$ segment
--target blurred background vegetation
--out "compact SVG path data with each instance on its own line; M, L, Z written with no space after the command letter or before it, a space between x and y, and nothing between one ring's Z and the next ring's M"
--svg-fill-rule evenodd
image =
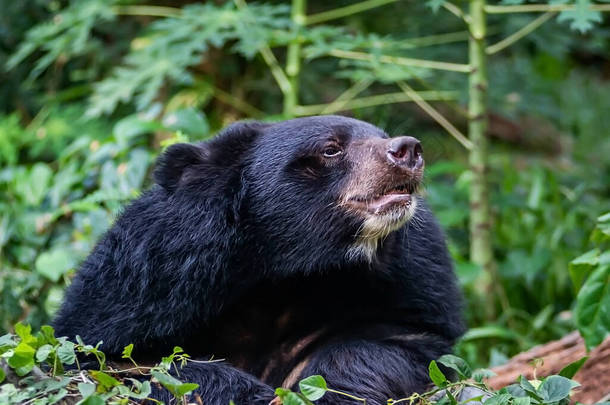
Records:
M469 190L472 178L466 150L406 96L396 84L405 80L461 131L466 132L467 77L460 72L382 62L379 55L468 63L468 30L443 1L365 1L371 8L362 12L347 11L342 17L322 14L331 7L349 6L356 2L309 0L307 25L294 16L295 5L285 1L231 2L73 0L1 0L0 44L0 329L11 330L16 321L30 322L35 328L50 320L75 269L109 225L122 205L150 185L150 172L154 159L167 142L206 140L227 123L244 118L272 120L301 115L337 112L372 122L392 135L409 134L422 140L427 160L426 195L447 233L459 278L466 295L465 314L471 329L458 347L458 353L477 366L496 365L533 345L560 337L577 327L574 315L577 293L586 275L606 265L597 280L608 284L610 217L597 218L610 210L610 26L587 0L576 0L573 12L551 13L539 28L489 59L489 172L493 252L497 265L493 291L480 286L482 268L469 260ZM493 44L534 21L539 14L489 15L487 41ZM517 6L524 1L506 0L492 4ZM593 298L610 308L607 294ZM456 10L467 10L467 1L455 2Z

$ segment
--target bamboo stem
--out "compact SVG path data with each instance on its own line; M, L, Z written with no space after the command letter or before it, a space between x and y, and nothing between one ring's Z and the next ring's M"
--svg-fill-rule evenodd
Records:
M470 0L470 15L472 19L469 26L471 34L469 45L469 57L472 70L469 76L469 123L468 127L469 137L474 147L469 151L469 162L472 178L469 191L470 209L470 260L481 267L483 271L477 285L483 295L491 293L493 276L495 272L495 266L491 242L491 216L489 203L488 178L488 141L486 136L487 122L487 89L488 85L486 67L485 41L486 29L485 0ZM491 317L495 314L491 305L489 315Z
M513 13L534 12L551 12L572 11L577 8L572 4L527 4L525 5L487 5L483 8L485 12L491 14ZM593 11L608 12L610 11L610 5L603 4L593 4L589 6L589 10Z
M449 120L428 103L413 89L404 81L400 81L396 83L405 93L408 96L423 110L448 132L452 136L468 150L472 150L473 146L472 142L454 126L453 126Z
M433 69L460 72L466 73L471 71L470 65L419 59L382 55L373 55L361 52L334 49L328 52L329 56L334 56L340 58L371 61L378 61L398 65Z
M514 33L504 39L500 41L495 44L491 45L486 48L486 53L490 55L494 54L502 50L518 41L532 32L556 15L556 12L547 12L538 17Z
M294 27L295 33L294 38L288 46L287 53L286 66L285 70L289 82L290 88L288 92L284 94L283 115L288 118L294 117L294 109L298 103L299 87L299 77L301 66L301 43L298 36L303 26L305 19L306 0L292 0L291 17Z
M398 1L399 0L366 0L364 1L350 5L315 14L305 17L304 22L305 25L309 25L328 21L344 17L355 14L374 8Z
M370 107L381 105L409 102L414 100L401 91L401 92L388 93L379 95L369 96L352 99L342 105L330 108L331 104L320 104L295 107L295 114L298 116L315 115L323 112L328 114L340 111ZM459 93L452 91L423 91L418 93L421 98L425 100L446 101L456 100Z
M260 118L266 114L260 110L248 103L217 87L214 87L214 97L223 102L230 105L236 109L246 114L251 117Z

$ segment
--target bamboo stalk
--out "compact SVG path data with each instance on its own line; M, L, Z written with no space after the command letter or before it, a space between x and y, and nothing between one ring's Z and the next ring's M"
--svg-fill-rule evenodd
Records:
M367 88L373 83L373 79L366 78L358 81L352 85L352 86L342 93L331 103L323 110L322 109L321 114L328 114L334 111L338 111L338 109L342 108L359 94Z
M486 136L487 122L487 89L488 85L486 67L485 41L486 29L485 0L470 0L470 10L471 22L469 26L471 37L469 43L469 58L472 69L469 76L469 123L468 127L469 137L474 147L469 151L469 162L472 178L469 191L470 209L470 260L481 267L483 271L477 285L483 294L490 294L495 272L495 266L491 242L491 216L489 202L489 188L487 176L488 170L488 141ZM489 316L493 316L493 309L490 304Z
M447 1L445 1L442 5L442 7L453 14L457 17L461 19L468 24L471 22L470 16L469 16L462 11L459 7L452 3Z
M441 70L452 71L467 73L471 70L470 65L464 64L452 63L410 58L382 55L377 56L362 52L348 51L337 49L334 49L328 52L328 55L348 59L372 61L377 61L404 66L418 67Z
M414 100L402 91L378 95L355 98L341 105L331 108L329 106L333 103L327 104L319 104L302 106L300 105L295 107L295 114L298 116L315 115L323 112L328 114L340 111L345 111L355 109L391 104L407 102L411 102ZM421 98L425 100L446 101L456 100L458 96L458 92L452 91L423 91L418 93Z
M309 25L328 21L359 13L364 11L398 1L399 0L366 0L361 2L343 7L333 9L328 11L322 12L305 17L304 21L305 25Z
M301 66L301 43L298 36L303 26L305 19L306 0L292 0L291 17L293 23L295 32L294 38L288 46L287 53L286 66L285 70L290 86L289 91L284 93L283 111L283 115L288 118L294 117L294 109L298 103L299 87L299 77Z

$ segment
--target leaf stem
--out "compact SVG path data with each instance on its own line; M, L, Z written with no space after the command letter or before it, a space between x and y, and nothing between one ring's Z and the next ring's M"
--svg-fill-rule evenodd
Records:
M366 398L357 397L357 396L340 391L327 388L327 391L333 393L339 394L350 398L361 402L364 404L366 404Z
M486 53L490 55L494 54L502 50L518 41L526 36L535 30L557 14L557 12L546 12L527 24L517 31L504 39L500 41L495 44L491 45L486 48Z
M473 146L472 142L463 134L444 116L427 102L413 89L404 81L400 81L396 83L403 91L408 96L423 110L440 125L463 146L468 150L472 150Z
M289 92L284 94L283 114L287 117L294 117L294 107L298 104L299 92L299 76L301 68L301 42L299 39L299 35L305 20L306 4L306 0L292 0L291 13L291 17L294 27L295 35L288 46L285 71L289 82L290 88Z
M348 51L337 49L334 49L328 52L328 55L348 59L372 61L378 61L397 65L417 67L458 72L466 73L470 72L471 68L470 65L435 61L384 55L373 55L362 52Z
M374 8L398 1L399 0L366 0L361 2L354 4L311 15L304 18L304 24L307 25L315 24L341 18Z
M572 11L577 8L572 4L527 4L525 5L485 5L484 11L489 14L515 13L534 12L551 12ZM595 4L591 4L588 9L592 11L609 12L610 10L610 5Z
M378 95L355 98L347 102L342 105L330 108L331 104L322 104L299 106L295 106L295 114L299 116L314 115L319 114L323 111L328 114L336 112L382 105L406 102L412 102L413 99L401 91L402 92L387 93ZM457 99L458 93L454 91L423 91L418 93L422 99L429 100L448 101Z

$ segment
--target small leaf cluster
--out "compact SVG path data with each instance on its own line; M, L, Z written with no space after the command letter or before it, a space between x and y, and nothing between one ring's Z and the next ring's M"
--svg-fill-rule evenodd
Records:
M154 367L139 367L131 356L133 344L128 345L123 352L123 358L129 359L134 365L133 369L120 370L108 366L104 353L99 350L100 342L95 346L86 344L77 336L76 343L70 341L65 337L55 337L53 328L45 325L34 335L30 326L19 323L15 326L15 334L8 334L0 337L0 384L0 404L18 404L30 402L40 405L55 404L70 398L80 405L95 405L109 403L134 404L149 397L152 391L150 381L158 383L172 393L176 399L185 403L187 395L199 387L195 384L181 381L168 373L170 369L179 370L190 358L180 347L175 347L172 353ZM99 370L82 370L78 360L88 360L94 358Z

